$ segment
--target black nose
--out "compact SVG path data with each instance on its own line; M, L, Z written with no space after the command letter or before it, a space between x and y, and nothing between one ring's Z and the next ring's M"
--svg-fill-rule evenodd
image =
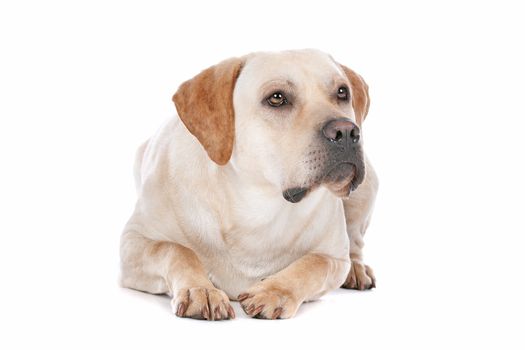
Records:
M360 139L360 130L358 126L349 119L345 118L337 118L329 121L325 124L322 130L324 135L329 141L341 143L345 142L358 143Z

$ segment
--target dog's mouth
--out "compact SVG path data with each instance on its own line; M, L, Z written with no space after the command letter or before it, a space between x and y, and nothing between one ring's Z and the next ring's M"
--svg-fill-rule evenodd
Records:
M335 195L339 197L348 197L351 192L356 190L357 188L362 182L364 178L364 170L355 164L346 162L341 162L330 168L325 173L325 175L320 177L320 181L313 184L309 187L294 187L287 189L282 192L284 199L292 203L297 203L304 199L310 191L320 185L324 186L328 189Z
M336 165L327 171L325 176L323 178L322 183L341 183L350 181L354 178L357 171L356 167L354 164L343 162Z
M322 184L338 197L346 197L359 186L363 180L363 171L356 165L352 163L344 162L338 164L330 169L323 178Z

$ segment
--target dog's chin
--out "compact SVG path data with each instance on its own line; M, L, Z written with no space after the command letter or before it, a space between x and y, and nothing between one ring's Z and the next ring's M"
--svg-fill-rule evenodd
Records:
M363 180L362 170L358 169L356 165L349 163L340 163L328 171L322 181L322 185L331 191L335 195L338 197L344 198L349 196L351 192L356 190Z
M364 170L352 163L343 162L338 164L327 171L324 176L321 176L321 181L313 183L309 187L301 186L288 188L282 192L284 199L292 203L297 203L304 199L308 194L320 185L322 185L333 193L336 197L347 198L353 190L354 192L364 179Z

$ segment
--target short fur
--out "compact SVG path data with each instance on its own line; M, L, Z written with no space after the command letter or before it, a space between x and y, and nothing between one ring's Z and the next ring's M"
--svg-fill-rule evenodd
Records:
M193 79L184 83L173 97L179 116L188 129L201 143L206 150L210 158L218 164L223 165L227 163L232 153L234 138L234 111L232 98L234 86L242 66L242 60L233 58L218 65L208 68Z
M362 260L363 235L369 223L378 184L376 175L363 153L362 142L340 144L323 136L323 128L330 120L344 118L344 125L362 125L369 108L368 88L363 79L351 70L338 64L326 54L312 49L272 53L262 52L228 60L205 70L182 85L173 97L179 115L166 123L159 132L138 149L135 169L138 194L137 205L121 236L121 282L123 286L152 293L172 295L172 310L177 316L211 320L231 319L235 316L229 300L239 300L248 316L271 319L293 317L302 302L314 299L342 285L347 288L366 289L376 286L371 269ZM287 104L278 108L270 107L265 99L277 90L288 97ZM351 103L337 98L337 88L348 85ZM300 196L290 196L297 188L304 189ZM358 183L354 183L360 171L365 171Z

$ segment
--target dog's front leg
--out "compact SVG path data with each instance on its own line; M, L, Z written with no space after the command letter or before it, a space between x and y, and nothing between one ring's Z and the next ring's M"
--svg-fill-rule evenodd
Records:
M370 221L379 184L377 176L374 169L366 157L366 174L364 182L358 187L356 191L351 193L348 199L343 200L347 228L347 232L350 242L350 249L351 269L345 282L342 287L345 288L362 290L374 288L376 281L372 268L364 264L363 257L364 236Z
M316 299L328 291L338 288L344 281L350 267L349 259L337 259L323 254L307 254L276 274L269 277L257 283L237 297L244 310L249 316L268 319L289 318L294 316L302 302Z
M196 254L190 249L173 242L151 240L136 232L127 232L122 235L121 242L121 282L122 286L156 294L170 294L173 298L171 302L173 311L177 316L211 320L217 320L234 318L235 314L227 296L224 292L214 287L209 279L203 266Z

